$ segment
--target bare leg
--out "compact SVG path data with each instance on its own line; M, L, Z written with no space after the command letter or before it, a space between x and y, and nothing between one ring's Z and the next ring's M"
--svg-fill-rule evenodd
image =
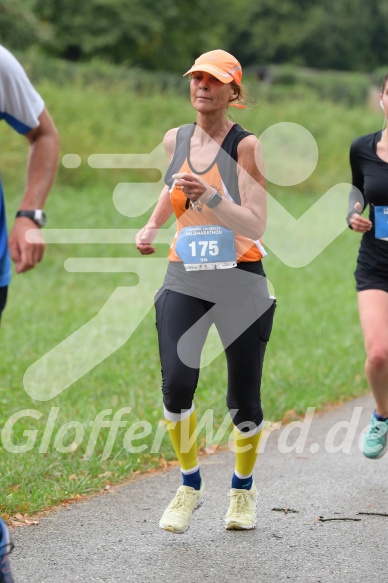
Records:
M380 290L366 290L358 293L358 302L361 325L363 330L366 353L365 373L376 403L376 413L381 416L388 418L388 293Z

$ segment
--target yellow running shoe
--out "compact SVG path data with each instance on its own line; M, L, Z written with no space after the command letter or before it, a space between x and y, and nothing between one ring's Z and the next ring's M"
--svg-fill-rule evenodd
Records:
M192 515L194 510L196 510L203 502L204 483L202 479L200 491L188 486L181 486L179 487L175 496L170 503L163 514L159 524L162 529L176 533L183 533L189 528Z
M257 490L254 482L250 490L242 489L236 489L232 488L229 495L231 499L230 501L230 505L225 518L225 528L238 530L245 529L251 529L255 528L257 519L256 513L258 498Z

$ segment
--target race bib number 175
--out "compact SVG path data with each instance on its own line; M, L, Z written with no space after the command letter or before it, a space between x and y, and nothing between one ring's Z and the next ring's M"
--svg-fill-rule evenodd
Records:
M198 225L200 226L186 227L182 228L176 244L176 250L187 271L210 269L224 269L236 266L235 236L233 231L219 225Z

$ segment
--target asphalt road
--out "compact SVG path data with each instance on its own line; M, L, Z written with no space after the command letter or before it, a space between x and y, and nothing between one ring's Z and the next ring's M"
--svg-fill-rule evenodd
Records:
M372 399L364 396L324 414L314 414L311 425L286 429L281 427L269 434L255 471L255 480L260 494L258 527L252 531L226 531L222 523L228 504L227 494L234 465L234 455L228 450L200 457L206 487L204 504L195 512L190 529L184 534L178 535L160 530L158 524L162 512L180 484L180 473L177 467L141 478L109 492L51 512L39 520L39 525L10 529L16 547L10 557L15 583L132 582L195 583L208 580L217 583L244 581L267 583L386 583L388 579L387 555L388 515L388 455L378 460L366 460L359 450L358 437L370 418Z

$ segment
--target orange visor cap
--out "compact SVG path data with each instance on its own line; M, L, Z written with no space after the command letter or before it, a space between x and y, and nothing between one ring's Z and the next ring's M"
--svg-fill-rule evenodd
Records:
M240 64L234 56L224 50L218 49L203 54L196 59L194 64L183 76L187 75L194 72L206 72L212 75L223 83L228 83L235 81L237 85L241 85L242 79L242 69Z

